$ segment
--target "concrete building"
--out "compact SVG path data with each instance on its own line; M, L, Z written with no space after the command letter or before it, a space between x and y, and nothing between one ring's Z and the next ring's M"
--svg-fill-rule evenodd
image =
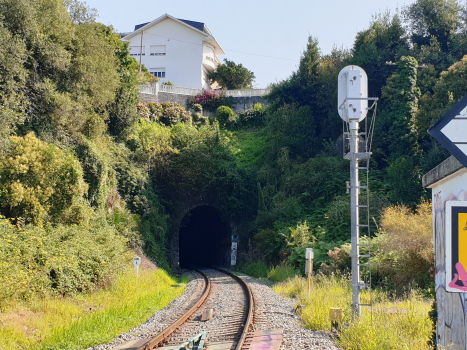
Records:
M171 81L177 86L200 89L211 89L207 76L221 63L217 56L225 53L204 23L174 18L168 14L164 15L150 22L134 26L135 30L121 39L130 42L130 55L142 62L151 74L159 78L161 83Z

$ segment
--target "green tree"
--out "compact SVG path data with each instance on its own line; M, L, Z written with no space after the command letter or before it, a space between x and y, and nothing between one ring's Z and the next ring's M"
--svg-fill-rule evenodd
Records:
M384 105L385 109L381 118L382 122L378 131L382 135L380 145L384 142L383 148L387 147L387 155L392 161L402 156L414 157L416 150L416 140L412 132L414 120L418 107L418 102L420 94L420 90L417 86L417 71L418 63L415 58L408 56L404 56L397 62L396 71L387 80L387 82L382 91L382 98L385 99Z
M71 20L76 24L91 23L95 22L98 16L97 10L95 8L91 8L87 6L85 1L82 2L78 0L65 0L64 2L68 12L69 12Z
M433 36L440 44L442 51L447 51L449 44L449 37L458 30L461 24L461 14L463 10L457 0L418 0L404 9L403 13L408 22L411 35L412 41L420 46L430 44L430 40Z
M431 148L430 136L425 132L456 103L467 94L467 56L464 56L462 59L451 66L445 71L441 72L439 79L435 80L435 84L432 88L433 93L428 92L423 95L420 100L420 107L414 118L414 128L417 134L418 139L429 143L426 146Z
M237 64L224 58L224 64L219 64L216 69L216 70L209 74L209 79L213 82L217 82L222 88L230 90L235 89L245 89L252 88L255 77L254 73L246 68L241 64Z
M26 46L20 38L12 36L9 30L3 26L0 21L0 149L5 150L9 135L15 130L17 125L22 124L26 116L27 101L24 95L26 88L27 71L24 67L26 56Z
M388 11L382 14L375 15L372 20L369 28L357 33L352 51L353 56L350 60L352 64L359 65L367 71L369 83L369 96L380 96L382 87L385 81L392 73L392 67L385 64L389 61L398 61L401 56L408 53L409 46L402 22L398 15L393 15Z
M297 75L304 81L308 81L316 78L321 61L322 57L318 43L318 39L312 36L309 36L306 48L302 54L300 61L298 70Z
M349 59L349 52L345 50L333 49L330 55L321 55L317 39L312 36L309 36L306 48L302 54L298 72L292 74L290 78L279 83L272 85L272 92L266 97L271 103L270 111L274 113L286 105L294 105L295 107L308 106L314 118L309 123L314 123L314 127L310 129L301 128L301 132L315 135L313 139L313 146L317 145L315 152L319 151L322 146L324 140L333 139L337 139L341 125L339 118L336 118L337 98L330 98L330 96L337 96L337 76L339 72L347 63Z
M1 179L0 188L0 206L2 214L8 217L18 218L22 217L37 224L41 224L47 219L56 219L65 210L72 205L73 198L83 196L86 190L83 178L83 171L76 157L70 154L66 154L54 145L41 142L32 132L24 137L11 137L11 146L0 159L0 175Z
M413 205L419 203L423 196L424 191L421 185L421 176L412 159L407 157L400 157L391 163L387 170L389 180L391 187L390 196L390 200L394 203L409 205Z

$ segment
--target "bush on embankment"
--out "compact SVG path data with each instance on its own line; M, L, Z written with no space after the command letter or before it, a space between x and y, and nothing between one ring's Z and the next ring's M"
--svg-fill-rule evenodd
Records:
M14 226L8 219L2 218L0 222L0 308L4 308L10 300L17 300L30 299L36 296L55 295L63 296L83 292L88 292L109 284L123 269L125 265L131 258L126 247L126 239L120 235L114 227L108 224L105 218L96 217L86 226L71 225L67 226L62 225L41 227L30 225L23 226L19 223Z
M111 287L91 293L64 297L51 297L41 298L35 297L29 300L11 304L3 311L0 317L0 348L4 350L24 349L37 350L42 349L52 350L57 349L64 350L85 349L95 345L109 342L117 335L143 323L156 311L160 310L167 306L171 300L178 297L185 290L185 284L181 284L170 276L162 269L154 270L140 267L139 277L136 277L133 267L127 262L126 268Z
M400 205L386 208L381 214L379 230L374 238L369 241L366 236L362 238L362 243L370 243L371 245L373 283L392 291L403 292L409 288L416 286L425 289L431 287L433 280L428 272L433 264L433 243L432 214L431 203L425 201L417 205L415 212L405 206ZM328 252L330 266L323 264L320 271L350 271L350 260L351 247L349 242ZM368 254L367 248L362 248L361 253Z
M310 299L307 299L307 279L298 276L293 279L277 284L273 289L283 296L293 298L300 298L306 307L302 312L301 316L309 329L318 330L330 329L329 313L330 307L338 307L344 310L344 319L336 343L346 350L414 349L427 349L431 333L431 322L428 316L432 301L424 299L415 291L410 291L403 297L399 299L391 299L389 294L380 290L371 291L366 290L362 291L361 296L362 303L369 303L371 294L374 308L362 307L362 315L360 321L351 321L351 305L352 293L348 277L319 275L312 278ZM348 327L343 326L348 322Z

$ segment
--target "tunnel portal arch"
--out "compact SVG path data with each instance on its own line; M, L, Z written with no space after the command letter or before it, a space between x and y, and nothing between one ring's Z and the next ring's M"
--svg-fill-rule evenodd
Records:
M176 235L178 246L178 265L182 268L189 268L197 266L230 266L231 234L232 234L231 225L223 220L221 212L213 206L209 205L199 205L188 211L180 221Z

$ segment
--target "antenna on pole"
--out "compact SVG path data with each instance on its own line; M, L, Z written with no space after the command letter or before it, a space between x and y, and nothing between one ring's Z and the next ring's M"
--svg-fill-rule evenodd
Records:
M349 139L349 152L344 155L344 158L350 160L351 233L351 258L352 266L351 270L352 274L351 280L352 292L352 315L360 319L361 311L361 306L366 304L362 304L360 300L360 289L366 286L364 282L360 280L360 266L369 266L369 264L364 264L360 263L360 258L365 257L370 257L370 252L366 255L360 255L360 227L367 227L369 233L369 205L360 205L359 196L361 189L366 189L368 201L368 179L365 187L360 185L359 176L359 170L364 169L368 170L369 160L371 153L367 136L364 149L359 143L363 141L359 132L360 127L359 123L366 118L368 111L372 109L376 104L377 98L368 98L368 79L366 73L361 67L355 66L347 66L340 71L338 78L338 111L340 116L347 125L348 133L345 134ZM359 209L366 206L368 217L367 224L360 224L359 220L360 216ZM359 167L359 161L366 160L366 167ZM375 101L369 108L368 101Z

